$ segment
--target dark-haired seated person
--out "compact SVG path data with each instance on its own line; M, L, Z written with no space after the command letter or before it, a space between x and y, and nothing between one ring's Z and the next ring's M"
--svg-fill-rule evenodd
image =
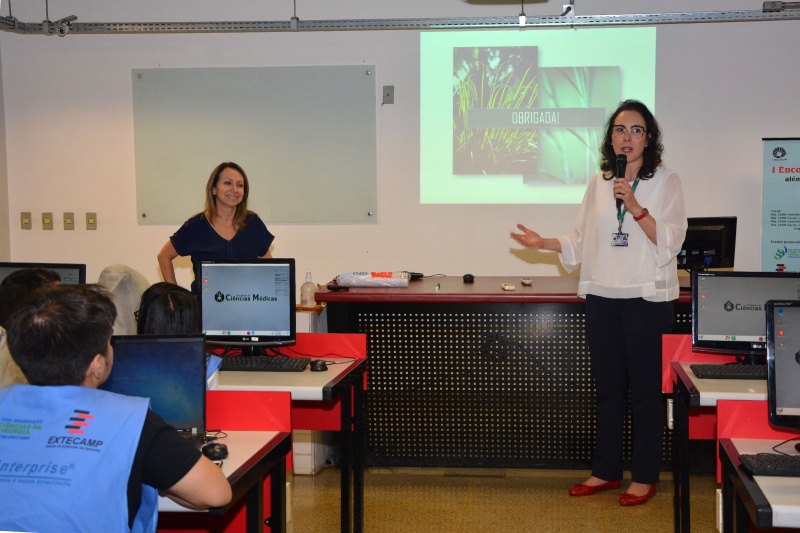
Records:
M31 293L41 289L59 284L61 280L60 275L53 270L42 268L32 268L15 271L8 275L0 284L0 388L16 383L27 383L24 375L12 358L7 343L7 335L4 328L8 325L13 314Z
M154 335L169 335L201 333L202 329L200 318L200 312L197 298L188 290L180 286L166 282L159 282L146 289L142 295L139 307L136 313L137 327L137 334ZM222 362L221 357L214 355L207 356L206 373L209 386L213 383L214 377Z
M188 290L180 286L166 282L159 282L146 289L142 295L137 315L137 334L180 334L197 333L201 331L199 307L196 297Z
M110 341L117 310L108 293L95 285L68 285L36 292L14 315L8 330L9 349L31 385L16 384L0 391L0 471L1 531L56 531L151 532L156 530L158 491L182 505L197 509L226 505L231 499L231 488L222 471L149 409L149 400L97 390L112 372L113 352Z

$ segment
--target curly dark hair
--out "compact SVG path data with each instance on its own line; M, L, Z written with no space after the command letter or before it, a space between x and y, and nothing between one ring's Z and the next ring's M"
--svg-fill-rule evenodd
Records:
M612 130L617 117L622 111L636 111L644 118L647 135L647 140L643 155L643 164L641 170L641 179L645 180L653 177L658 167L662 162L663 147L660 127L655 118L646 105L639 101L630 99L623 102L609 118L606 124L604 137L601 150L601 163L600 167L604 174L604 179L609 180L614 179L614 173L616 157L612 144Z

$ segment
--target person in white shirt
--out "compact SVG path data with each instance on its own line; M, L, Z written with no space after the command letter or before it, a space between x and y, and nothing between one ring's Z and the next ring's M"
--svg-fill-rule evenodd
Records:
M632 481L618 502L624 506L646 503L656 492L663 439L663 406L661 394L661 335L671 332L674 319L673 300L678 299L677 257L685 237L687 225L681 181L677 173L662 166L663 147L660 129L653 115L645 105L635 100L625 100L609 118L601 152L601 170L588 185L577 218L574 232L557 238L544 238L520 223L510 237L527 248L557 252L564 268L569 272L581 266L578 296L585 299L586 331L597 394L597 440L591 477L568 490L575 497L620 487L623 458L623 424L626 398L630 387L633 416L633 431L631 471ZM616 162L620 154L628 158L623 178L615 179Z

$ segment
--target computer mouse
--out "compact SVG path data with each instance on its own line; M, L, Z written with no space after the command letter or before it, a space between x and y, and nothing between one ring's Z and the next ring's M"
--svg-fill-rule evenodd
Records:
M473 283L475 278L474 275L468 273L463 275L463 281L466 283Z
M221 443L213 442L207 444L203 446L201 450L204 455L211 460L222 460L228 456L228 450L226 445Z
M310 369L312 372L327 371L328 369L327 363L323 360L313 360L310 364Z

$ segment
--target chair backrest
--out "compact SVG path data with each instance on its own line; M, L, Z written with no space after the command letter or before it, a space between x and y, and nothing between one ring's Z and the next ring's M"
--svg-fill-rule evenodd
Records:
M112 294L117 310L117 316L114 326L114 335L135 335L137 331L136 321L133 313L138 309L142 294L150 285L147 279L139 272L125 265L117 264L104 268L99 276L98 283Z

